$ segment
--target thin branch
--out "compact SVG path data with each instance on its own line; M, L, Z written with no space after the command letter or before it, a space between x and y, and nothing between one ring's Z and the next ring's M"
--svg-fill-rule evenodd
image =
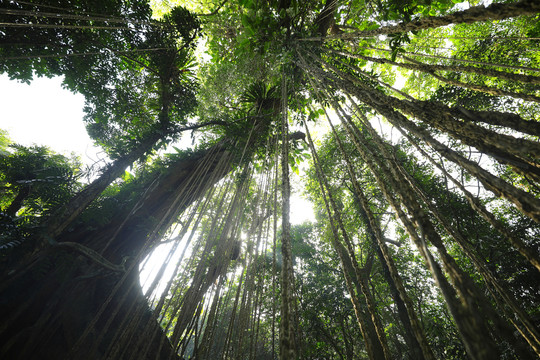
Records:
M198 124L194 124L188 125L184 127L176 129L175 132L181 132L191 130L195 130L204 127L212 125L219 125L226 126L230 125L230 124L224 121L216 120L212 120L214 121L209 121Z
M216 15L218 12L225 4L228 0L224 0L215 10L210 13L206 14L196 14L196 16L202 16L206 17Z

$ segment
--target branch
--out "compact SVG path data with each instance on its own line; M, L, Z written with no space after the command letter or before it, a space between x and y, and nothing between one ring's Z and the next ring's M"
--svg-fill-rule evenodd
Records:
M385 236L384 241L392 244L399 247L403 244L400 241L394 240L386 237Z
M218 120L213 120L215 121L210 121L198 124L187 125L187 126L180 128L179 128L174 131L178 133L181 132L191 130L195 130L205 126L216 125L228 126L229 125L227 122Z
M228 0L224 0L215 10L210 13L206 14L194 14L197 16L212 16L216 14L217 14L218 11L224 6L227 1Z
M314 24L319 24L317 29L319 33L322 37L326 36L328 31L335 22L334 15L336 8L337 10L337 6L338 0L327 0L325 6L321 12L317 17L314 22Z
M305 141L305 136L307 135L301 131L297 131L293 133L290 133L289 135L289 139L292 140L301 140Z

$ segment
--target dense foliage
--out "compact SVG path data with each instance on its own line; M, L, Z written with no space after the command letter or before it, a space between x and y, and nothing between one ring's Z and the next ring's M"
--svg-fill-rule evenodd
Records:
M153 2L154 13L146 1L77 1L49 0L39 2L11 1L0 6L0 70L15 80L30 82L34 76L64 76L65 87L86 97L85 120L89 134L113 159L90 184L79 183L80 163L44 148L12 145L4 132L0 132L0 268L6 280L0 289L0 316L6 319L0 330L0 357L15 359L218 359L533 359L540 354L538 272L540 268L540 133L539 6L535 1L503 2L474 7L475 1L322 1L272 0ZM314 207L315 221L290 226L290 190L301 190ZM191 130L191 147L178 145Z

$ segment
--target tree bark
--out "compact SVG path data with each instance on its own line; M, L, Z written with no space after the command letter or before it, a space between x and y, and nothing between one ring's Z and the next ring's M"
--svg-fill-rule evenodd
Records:
M472 307L474 299L464 286L469 283L463 273L456 267L452 258L448 256L442 244L429 219L411 194L406 182L396 176L396 169L386 163L387 155L384 156L384 160L380 159L368 145L369 141L363 136L357 128L350 125L347 121L343 121L344 126L353 128L355 134L352 138L358 150L376 177L378 183L386 198L391 204L424 258L443 294L450 310L455 320L468 353L473 359L490 359L497 355L495 344L487 335L484 324ZM430 241L436 246L443 261L444 266L459 292L461 299L456 296L455 290L451 287L431 253L427 245L426 240ZM409 216L405 215L401 207L406 207ZM399 195L401 200L396 199L393 192ZM385 181L379 172L386 174ZM338 108L337 113L342 117ZM422 232L420 236L417 229Z
M280 337L280 359L285 360L296 359L297 353L294 330L295 318L295 299L293 291L294 287L294 272L292 260L292 251L290 229L290 195L289 172L289 143L288 132L287 85L285 76L283 73L281 82L282 88L282 116L281 123L282 145L281 149L282 191L282 241L281 250L283 262L282 268L281 289L281 314Z
M54 238L61 234L110 184L124 173L125 169L131 165L154 147L154 145L165 136L160 133L155 133L144 140L135 148L125 155L116 160L105 168L99 177L77 194L71 198L69 202L55 211L54 215L48 218L44 221L47 231L47 235ZM188 130L194 130L198 128L210 125L225 125L220 121L212 121L196 125L192 125L176 130L177 133ZM168 123L168 119L164 119L161 123ZM163 114L162 117L167 117Z

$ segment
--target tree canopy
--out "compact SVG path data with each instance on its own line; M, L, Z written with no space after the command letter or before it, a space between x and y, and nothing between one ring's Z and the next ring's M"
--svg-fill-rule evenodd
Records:
M0 287L2 359L467 359L534 359L540 356L540 276L540 4L533 0L487 2L451 0L386 1L204 0L190 2L19 0L0 4L0 70L14 80L29 82L36 76L63 76L65 87L86 97L85 120L89 135L112 159L89 184L80 182L80 164L43 147L11 144L7 134L0 132L0 270L5 280ZM316 221L291 225L291 195L300 186L314 208ZM181 147L177 141L192 135L191 147Z

